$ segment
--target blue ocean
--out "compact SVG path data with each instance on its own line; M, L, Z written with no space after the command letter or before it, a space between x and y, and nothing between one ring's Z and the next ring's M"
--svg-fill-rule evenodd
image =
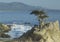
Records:
M0 11L0 22L5 23L11 23L15 22L19 24L26 23L30 23L31 25L38 24L37 17L38 16L32 15L31 16L30 11ZM60 22L60 11L46 11L46 14L50 17L46 20L50 21L54 21L59 20Z
M7 11L9 12L5 11L1 11L0 14L0 22L5 23L11 23L15 22L19 24L20 22L20 24L24 23L28 23L35 24L38 22L36 16L30 14L30 12L24 11Z

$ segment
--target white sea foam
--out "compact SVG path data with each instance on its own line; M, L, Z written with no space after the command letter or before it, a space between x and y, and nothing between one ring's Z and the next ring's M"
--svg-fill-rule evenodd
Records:
M16 38L20 37L23 33L25 33L32 28L32 26L26 25L24 25L12 24L11 29L12 30L7 33L8 34L12 37L10 38Z

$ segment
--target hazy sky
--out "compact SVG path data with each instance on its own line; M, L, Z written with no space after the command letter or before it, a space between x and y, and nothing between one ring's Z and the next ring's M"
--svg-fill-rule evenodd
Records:
M51 9L60 9L60 0L0 0L0 2L21 2L26 4L35 6L39 6Z

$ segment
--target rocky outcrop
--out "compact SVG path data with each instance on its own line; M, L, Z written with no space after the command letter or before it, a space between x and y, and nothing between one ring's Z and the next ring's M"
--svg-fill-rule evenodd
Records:
M50 22L47 27L46 23L44 27L44 28L39 31L38 32L38 28L36 27L33 28L29 31L21 36L18 41L21 42L60 42L60 33L59 26L59 22L57 21L53 22Z
M55 22L50 22L50 23L48 27L46 27L44 29L38 32L38 31L34 31L34 34L41 35L43 38L40 40L40 42L60 42L60 30L59 30L59 22L58 21L55 21ZM43 39L44 38L44 39ZM44 41L45 40L45 41Z
M59 28L59 24L58 20L54 22L50 22L48 29L49 28L53 30L57 30L58 32Z
M10 29L7 25L3 24L0 24L0 38L9 38L11 37L7 34L4 34L9 31L10 31Z

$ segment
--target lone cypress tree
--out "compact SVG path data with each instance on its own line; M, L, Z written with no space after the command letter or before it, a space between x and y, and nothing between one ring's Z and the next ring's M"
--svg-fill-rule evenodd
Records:
M42 11L36 10L32 11L31 14L33 14L37 16L39 23L39 28L42 28L42 24L47 17L48 19L48 17L45 13L45 12L41 10Z

